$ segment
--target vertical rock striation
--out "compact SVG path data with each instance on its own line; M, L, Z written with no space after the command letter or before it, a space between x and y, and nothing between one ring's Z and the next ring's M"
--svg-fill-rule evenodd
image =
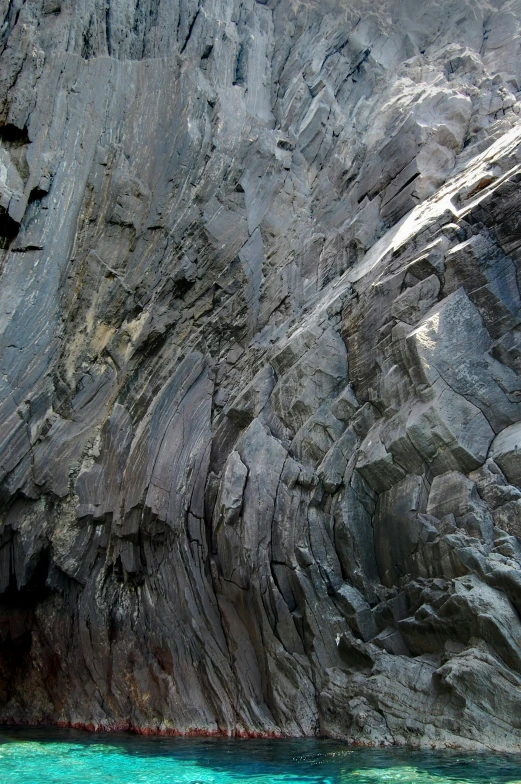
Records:
M361 742L521 750L521 271L521 2L517 0L353 0L77 0L0 0L0 506L0 720L185 733L325 735Z

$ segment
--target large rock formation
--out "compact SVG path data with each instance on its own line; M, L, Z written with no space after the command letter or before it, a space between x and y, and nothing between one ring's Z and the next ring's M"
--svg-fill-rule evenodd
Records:
M0 422L0 720L181 732L302 735L321 733L356 741L521 749L521 303L517 281L521 271L521 1L514 0L0 0L0 232L2 236Z

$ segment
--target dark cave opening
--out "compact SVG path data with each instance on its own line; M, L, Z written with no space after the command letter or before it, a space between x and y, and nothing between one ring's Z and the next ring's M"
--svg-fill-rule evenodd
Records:
M30 577L24 585L18 586L12 562L15 558L11 558L11 572L8 586L0 597L0 704L5 705L16 694L19 684L24 681L31 666L31 651L33 643L33 632L35 621L35 611L38 604L46 599L51 592L46 583L49 570L50 556L48 550L44 549L38 554Z
M13 239L17 236L19 229L19 224L14 220L5 212L0 213L0 248L6 248Z
M22 146L30 143L27 126L20 128L13 124L9 123L0 126L0 141L13 146Z

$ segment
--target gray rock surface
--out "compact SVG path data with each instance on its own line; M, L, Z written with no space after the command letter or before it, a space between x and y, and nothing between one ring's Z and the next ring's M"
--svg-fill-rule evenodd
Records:
M353 0L305 0L0 0L0 722L37 722L146 732L300 736L321 733L359 743L521 750L521 225L521 0Z

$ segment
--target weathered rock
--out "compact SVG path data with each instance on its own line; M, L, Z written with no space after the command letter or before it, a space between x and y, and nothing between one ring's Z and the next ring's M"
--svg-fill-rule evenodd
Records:
M187 734L331 735L355 742L521 750L521 300L519 292L521 249L520 0L464 0L294 3L289 0L82 0L2 0L0 12L0 721L45 722Z
M402 576L410 573L412 568L411 557L419 545L421 525L418 515L425 511L428 494L424 479L419 476L410 475L380 495L374 518L374 531L376 556L380 578L383 584L390 587L397 584Z
M453 514L457 526L465 529L469 535L484 540L490 545L493 539L493 521L489 509L479 498L476 487L470 479L456 472L450 472L434 478L429 495L427 506L427 512L440 519Z
M506 428L495 438L490 451L491 456L501 469L507 478L513 485L517 485L521 484L521 424L517 423Z

